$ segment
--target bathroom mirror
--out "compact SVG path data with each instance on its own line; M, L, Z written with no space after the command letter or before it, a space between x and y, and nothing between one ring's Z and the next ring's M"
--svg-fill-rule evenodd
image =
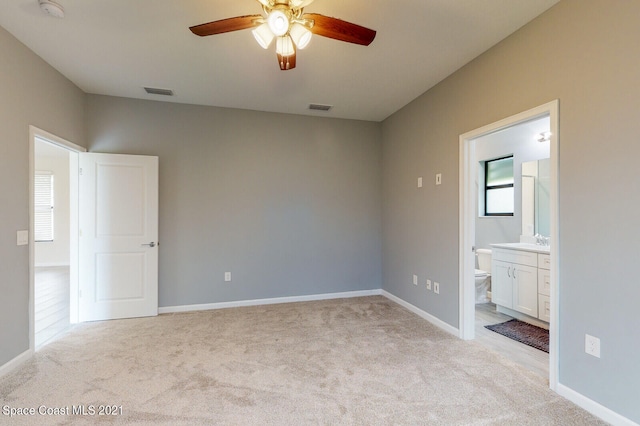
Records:
M526 162L522 162L522 235L527 236L531 236L538 234L545 236L550 236L550 161L548 158L539 160Z

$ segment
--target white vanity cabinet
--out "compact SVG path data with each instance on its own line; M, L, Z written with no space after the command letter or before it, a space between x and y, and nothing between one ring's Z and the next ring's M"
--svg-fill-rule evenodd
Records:
M549 323L550 319L550 255L540 253L538 256L538 318Z
M534 252L497 248L494 245L492 253L492 302L496 304L525 314L534 317L538 317L538 254Z

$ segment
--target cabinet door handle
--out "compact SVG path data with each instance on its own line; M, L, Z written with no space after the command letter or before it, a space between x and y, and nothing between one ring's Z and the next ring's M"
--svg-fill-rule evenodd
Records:
M516 277L516 273L515 275L516 270L514 266L512 275L515 280Z
M511 272L511 267L508 267L508 272L507 272L509 277L511 277L510 270Z

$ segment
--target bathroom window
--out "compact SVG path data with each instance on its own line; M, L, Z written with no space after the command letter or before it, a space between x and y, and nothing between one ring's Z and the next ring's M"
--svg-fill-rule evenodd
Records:
M34 228L34 240L37 242L50 242L54 240L54 177L52 172L40 171L36 171L34 179L34 205L35 209Z
M485 198L484 206L484 216L513 216L514 212L514 184L513 161L513 156L509 156L492 160L485 161L485 185L484 192Z

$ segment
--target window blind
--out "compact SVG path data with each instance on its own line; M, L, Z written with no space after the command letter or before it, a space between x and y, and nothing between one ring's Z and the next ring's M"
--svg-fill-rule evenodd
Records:
M35 212L34 223L34 238L36 242L54 241L54 177L52 172L42 171L35 172L34 187L34 208Z

